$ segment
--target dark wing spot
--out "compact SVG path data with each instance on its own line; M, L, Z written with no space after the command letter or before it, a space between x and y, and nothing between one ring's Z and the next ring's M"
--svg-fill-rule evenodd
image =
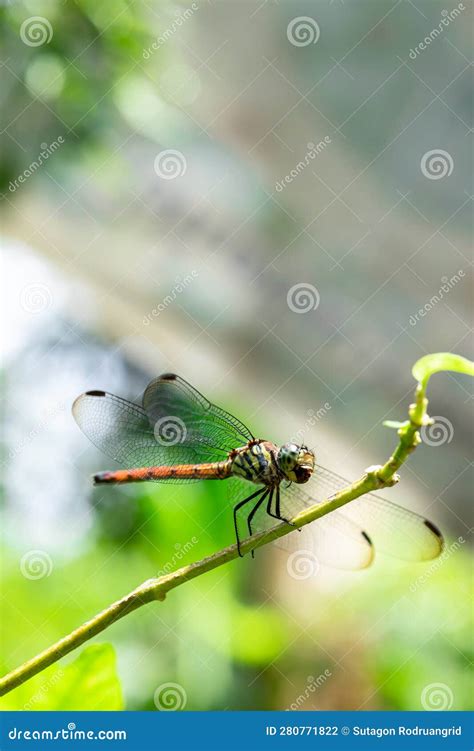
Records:
M361 533L364 538L369 544L372 548L373 546L373 545L372 541L366 532L362 530Z
M427 519L424 519L424 523L430 530L434 534L442 541L443 540L443 536L438 528L431 522Z
M165 373L160 376L160 380L162 380L173 381L177 379L177 375L172 373Z
M86 392L86 395L89 396L105 397L106 396L106 392L99 390L92 390Z

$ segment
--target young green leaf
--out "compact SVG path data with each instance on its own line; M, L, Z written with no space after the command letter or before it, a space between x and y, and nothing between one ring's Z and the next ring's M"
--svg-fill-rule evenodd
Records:
M401 422L397 421L387 420L382 422L383 426L393 429L399 430L397 429L403 428L409 425L411 423L408 421Z
M122 690L116 671L116 661L114 649L110 644L104 644L94 644L84 649L76 660L64 666L53 665L17 688L0 700L1 710L123 710Z
M461 356L450 353L434 353L423 357L416 362L412 369L412 373L415 379L425 388L430 377L435 373L445 371L451 371L468 374L474 377L474 363Z

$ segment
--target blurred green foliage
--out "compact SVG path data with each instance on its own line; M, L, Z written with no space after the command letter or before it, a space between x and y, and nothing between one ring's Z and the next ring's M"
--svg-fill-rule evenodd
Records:
M74 659L65 666L52 665L41 674L34 677L0 700L0 707L4 710L73 710L77 711L96 710L123 710L122 692L115 668L115 653L110 644L95 644L87 647Z
M142 51L151 42L149 19L151 12L145 4L135 4L121 0L109 0L99 3L83 0L64 2L57 0L42 0L41 4L16 3L0 7L0 41L5 61L5 83L0 94L1 109L15 142L21 142L22 148L16 148L7 131L1 135L2 165L0 176L0 189L4 189L39 153L41 144L51 142L61 135L65 138L65 144L58 154L59 160L76 160L82 149L100 150L102 144L110 148L111 126L118 128L121 114L110 91L120 80L124 85L138 63L143 64ZM21 40L21 25L27 18L38 15L46 18L53 31L50 42L37 46L30 46Z

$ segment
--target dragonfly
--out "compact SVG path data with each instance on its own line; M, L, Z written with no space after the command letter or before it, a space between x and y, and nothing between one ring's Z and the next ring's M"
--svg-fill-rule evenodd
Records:
M98 472L93 476L96 485L152 481L164 483L185 483L203 480L225 480L229 487L228 498L233 507L233 521L238 553L242 556L242 542L257 532L270 529L283 523L294 526L292 520L302 510L319 503L326 503L330 497L351 483L316 463L314 452L306 446L291 441L282 445L256 438L245 424L228 412L212 403L184 379L173 373L164 373L150 382L139 405L102 390L87 391L75 400L72 411L77 424L96 447L121 464L122 469ZM443 537L438 528L428 519L373 494L368 494L349 503L342 509L333 510L299 531L297 548L313 552L319 562L345 569L363 569L373 561L375 548L398 558L410 561L426 561L436 558L443 549ZM288 534L274 543L288 549L295 546L286 542L295 535Z

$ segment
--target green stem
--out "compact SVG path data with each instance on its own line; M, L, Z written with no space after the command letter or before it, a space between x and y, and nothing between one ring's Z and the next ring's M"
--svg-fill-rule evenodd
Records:
M415 393L415 403L409 405L409 420L399 429L398 433L400 440L394 452L387 462L378 470L377 475L382 483L382 487L388 484L394 484L398 479L395 474L421 441L419 432L420 428L429 424L432 422L427 413L428 400L425 395L425 388L419 383Z
M112 604L68 635L10 673L0 679L0 696L9 692L60 659L70 652L134 610L150 602L164 600L168 592L184 583L218 567L238 557L237 545L234 544L214 554L162 577L149 579L124 597ZM428 403L422 387L418 385L415 404L410 405L409 420L399 431L400 440L393 454L383 466L370 468L364 476L325 501L309 507L292 519L293 524L300 528L367 493L395 484L398 480L396 472L420 441L418 429L429 421L426 411ZM293 531L293 527L284 522L271 530L259 533L244 541L240 547L245 554Z

